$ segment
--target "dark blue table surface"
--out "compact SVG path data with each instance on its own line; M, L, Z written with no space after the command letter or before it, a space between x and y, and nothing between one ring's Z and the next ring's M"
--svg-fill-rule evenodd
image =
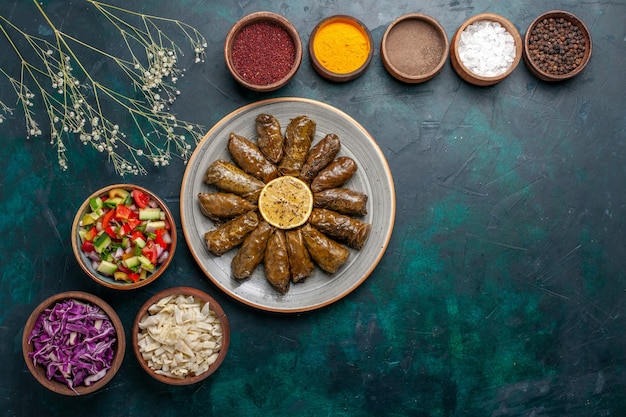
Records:
M626 266L626 99L626 2L530 1L394 1L320 2L157 0L149 2L113 2L143 13L178 19L197 27L209 42L204 63L193 65L191 55L182 63L187 70L179 85L182 94L171 110L179 116L209 128L239 106L270 97L303 97L326 102L348 113L371 133L387 158L396 188L397 208L395 227L387 251L373 274L354 292L334 304L312 312L289 315L272 314L249 308L225 295L201 272L182 238L168 273L148 287L120 294L89 281L75 261L70 242L71 225L76 209L90 192L113 182L129 181L157 190L179 219L179 193L185 166L178 160L145 176L119 178L101 155L75 141L69 141L69 169L63 172L57 165L55 151L45 136L26 139L23 116L17 110L0 125L0 253L0 358L0 414L7 416L143 416L213 415L218 416L557 416L580 417L626 415L626 338L625 334ZM169 387L147 377L128 348L120 371L104 390L79 399L56 395L37 384L26 368L20 348L24 323L34 307L51 294L69 290L84 290L102 297L119 312L128 337L137 309L155 292L176 285L194 286L211 294L226 310L233 334L227 360L209 380L189 387ZM466 18L482 12L498 13L511 20L523 35L533 18L550 9L570 10L587 24L593 37L593 56L586 70L570 81L550 85L535 78L522 63L505 81L491 87L476 87L460 80L448 61L440 74L424 84L410 85L397 82L383 69L378 45L388 24L404 13L421 12L438 19L450 37ZM335 14L353 14L370 28L377 48L366 74L347 84L334 84L317 76L306 55L296 76L286 87L271 93L254 93L237 86L225 68L222 49L226 33L237 19L256 10L278 11L299 29L305 48L312 28L323 18ZM47 0L40 3L55 24L74 35L115 48L120 41L86 1ZM24 30L51 41L52 32L30 1L2 1L0 14ZM19 68L19 62L1 35L0 67L10 72ZM16 99L7 80L0 75L0 100L17 109ZM106 77L110 69L105 61L92 63L95 72Z

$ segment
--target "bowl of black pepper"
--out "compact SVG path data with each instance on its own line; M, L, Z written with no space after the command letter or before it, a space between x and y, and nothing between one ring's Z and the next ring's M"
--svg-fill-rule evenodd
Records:
M576 16L566 11L554 10L538 16L530 25L524 37L524 61L529 71L539 79L550 82L562 81L573 77L581 72L590 60L592 49L592 43L590 33L585 24Z
M251 90L261 92L267 92L279 89L288 83L298 70L302 60L302 43L298 32L291 22L283 16L273 12L259 11L244 16L233 25L227 34L224 47L224 55L227 67L235 80L241 85Z

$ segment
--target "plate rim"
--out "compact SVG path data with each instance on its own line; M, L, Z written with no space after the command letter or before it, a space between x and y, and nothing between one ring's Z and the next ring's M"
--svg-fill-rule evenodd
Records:
M260 310L277 313L299 313L316 310L334 303L350 294L364 282L373 272L386 252L394 229L396 212L396 198L393 177L386 158L378 144L370 133L354 118L343 111L329 104L312 99L299 97L278 97L255 101L242 106L232 111L223 117L211 127L197 144L186 165L181 184L179 205L181 224L184 238L188 248L195 262L207 278L225 294L247 306ZM361 277L345 290L323 301L310 304L305 306L278 308L257 303L231 291L227 288L206 269L193 246L186 228L185 211L185 193L191 169L196 158L205 142L209 140L214 131L218 130L224 125L243 113L253 108L284 102L299 102L321 107L331 112L338 114L360 130L362 134L366 137L379 159L385 172L390 195L390 216L387 229L383 230L385 237L375 259Z

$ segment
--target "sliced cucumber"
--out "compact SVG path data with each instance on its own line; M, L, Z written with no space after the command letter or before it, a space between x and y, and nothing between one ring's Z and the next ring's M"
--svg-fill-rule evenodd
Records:
M116 264L108 261L101 261L99 265L98 266L97 271L105 275L112 275L116 272L118 268Z
M96 252L98 253L102 253L111 243L111 238L107 233L101 232L94 240L94 247Z
M151 263L149 259L142 255L140 255L136 258L138 258L140 263L141 263L142 268L146 269L148 271L153 271L154 269L154 264Z
M161 218L161 209L157 207L158 208L150 208L140 209L139 212L139 219L143 221L146 220L160 220Z
M139 256L132 256L122 261L125 266L130 269L132 269L140 265L140 263Z

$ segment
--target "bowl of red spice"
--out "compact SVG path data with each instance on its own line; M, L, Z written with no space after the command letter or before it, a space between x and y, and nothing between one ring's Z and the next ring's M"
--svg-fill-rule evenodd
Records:
M110 305L97 296L81 291L68 291L50 296L39 304L32 312L25 325L22 340L23 357L30 372L39 383L51 391L62 395L73 396L90 394L102 388L115 376L123 361L126 344L124 329L119 317Z
M413 84L426 82L436 76L442 69L448 57L448 37L442 25L435 18L419 13L410 13L397 18L387 27L381 42L381 56L384 67L392 76L400 81Z
M524 62L531 73L541 80L552 82L565 80L573 77L581 72L590 60L592 51L592 43L590 33L585 24L576 16L566 11L554 10L538 16L530 25L524 37Z
M518 65L522 57L522 38L515 26L505 17L492 13L482 13L467 19L457 30L453 36L450 47L450 57L453 68L462 79L471 84L479 86L489 86L499 83L511 74Z
M258 11L245 16L236 22L231 28L226 37L224 48L224 54L227 67L237 82L243 86L254 91L265 92L276 90L288 83L298 70L302 60L302 44L298 31L288 19L276 13L264 11Z

